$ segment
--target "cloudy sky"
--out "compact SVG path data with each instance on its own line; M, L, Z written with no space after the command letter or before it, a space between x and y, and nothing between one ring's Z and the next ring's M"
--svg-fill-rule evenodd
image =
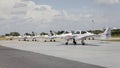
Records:
M100 29L110 26L108 27L113 27L120 28L120 0L0 0L0 34L3 34L16 31L17 32L23 33L26 32L30 32L34 31L38 33L43 32L43 31L46 32L50 30L55 30L53 31L62 30L83 30L96 29Z

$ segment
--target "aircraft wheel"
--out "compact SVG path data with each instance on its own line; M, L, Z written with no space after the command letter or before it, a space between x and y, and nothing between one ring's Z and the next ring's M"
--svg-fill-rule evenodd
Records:
M68 42L66 42L65 45L68 45Z
M47 42L45 39L44 42Z
M11 37L10 40L13 40Z
M49 41L52 42L52 40Z
M56 40L52 40L55 42L56 42Z
M85 45L85 44L84 40L81 40L81 44L84 45Z
M82 45L85 45L85 43L82 43Z
M73 41L74 45L76 45L76 42L74 38Z
M76 41L73 41L74 45L76 45Z

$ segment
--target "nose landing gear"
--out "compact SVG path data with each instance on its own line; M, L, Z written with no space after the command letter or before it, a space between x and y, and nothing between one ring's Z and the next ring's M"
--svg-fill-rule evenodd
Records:
M68 41L64 44L67 45L68 45L69 40L66 40Z
M74 45L76 45L76 42L74 38L73 41Z

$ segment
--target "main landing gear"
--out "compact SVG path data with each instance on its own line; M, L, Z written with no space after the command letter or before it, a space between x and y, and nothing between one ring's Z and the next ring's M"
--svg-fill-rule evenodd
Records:
M76 45L76 42L74 38L73 40L73 44ZM67 45L68 45L69 40L66 40L68 41L64 44Z
M81 40L81 45L85 45L84 39ZM73 39L73 44L76 45L77 43L75 39ZM67 45L68 45L69 40L66 40L68 41L64 44Z
M81 44L84 45L85 45L85 44L84 40L81 40Z
M68 45L68 42L66 42L65 45Z
M52 40L51 38L50 42L56 42L56 40Z
M50 42L56 42L56 40L52 40L51 38ZM47 42L47 40L44 40L44 42Z
M76 45L76 42L74 38L73 41L74 45Z
M35 38L33 38L32 41L37 41L37 39Z

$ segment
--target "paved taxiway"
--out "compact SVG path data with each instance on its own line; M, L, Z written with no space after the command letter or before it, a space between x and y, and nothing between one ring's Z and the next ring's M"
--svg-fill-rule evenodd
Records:
M73 45L71 44L67 46L63 44L65 43L59 42L46 42L48 43L42 42L27 42L19 41L21 42L17 41L0 41L0 44L3 46L9 47L22 50L30 51L42 54L49 55L62 58L72 60L86 63L90 64L97 65L109 68L119 68L120 66L120 58L119 60L120 54L120 42L113 42L105 41L107 42L101 41L87 41L88 43L89 44L84 46L80 45Z
M45 55L41 54L35 53L24 51L14 49L5 47L1 47L0 45L0 68L104 68L104 67L93 65L80 62L79 62L68 60L63 59L55 57Z

